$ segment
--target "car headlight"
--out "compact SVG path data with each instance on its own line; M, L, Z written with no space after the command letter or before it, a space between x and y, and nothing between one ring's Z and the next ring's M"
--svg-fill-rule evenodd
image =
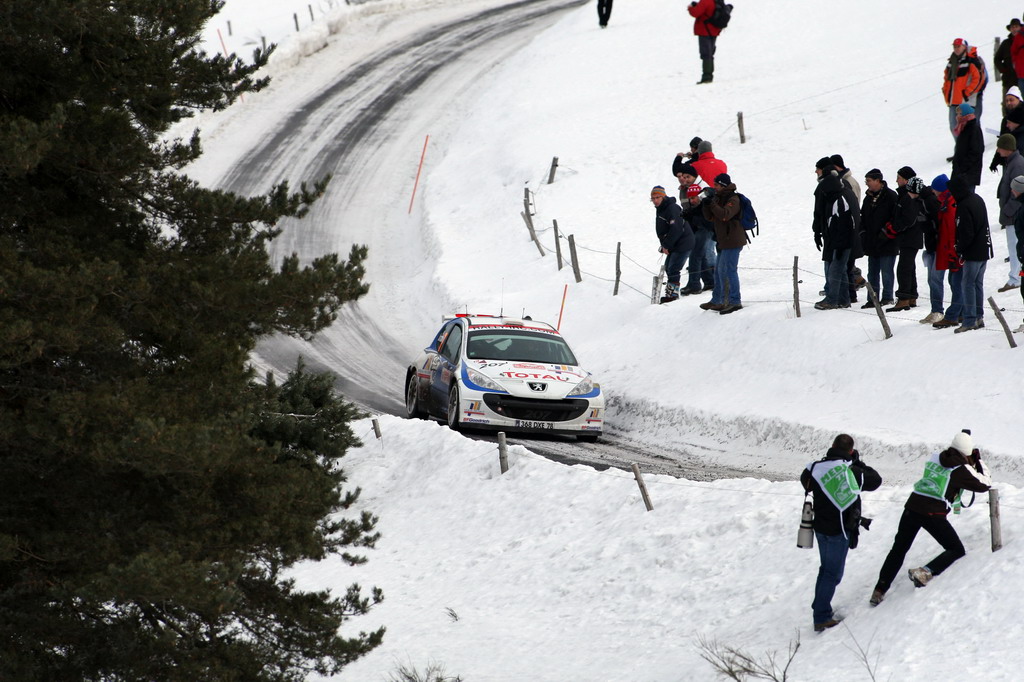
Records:
M567 394L569 396L575 396L588 394L594 390L594 384L591 378L587 377L580 382L572 391Z
M466 371L469 381L484 389L506 392L504 388L498 383L481 372L472 368L467 367Z

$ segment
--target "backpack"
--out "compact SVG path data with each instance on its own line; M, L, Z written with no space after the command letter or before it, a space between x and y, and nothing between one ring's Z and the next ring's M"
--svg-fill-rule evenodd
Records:
M737 193L740 203L739 222L746 232L753 232L755 236L759 234L759 225L756 213L749 198L741 193ZM750 242L750 234L747 234L747 241Z
M727 27L731 18L731 13L733 9L733 4L725 4L724 0L715 0L715 8L713 14L705 22L719 29L723 29Z

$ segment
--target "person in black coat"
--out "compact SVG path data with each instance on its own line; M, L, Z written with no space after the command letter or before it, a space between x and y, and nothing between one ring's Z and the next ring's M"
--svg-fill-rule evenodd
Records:
M868 259L868 281L883 305L892 304L895 278L894 270L898 245L894 237L890 238L887 233L896 210L898 196L896 192L890 189L884 180L881 171L876 168L869 171L865 177L866 190L861 208L861 221L860 234L864 252ZM869 299L861 308L869 308L874 305ZM881 276L881 291L878 287Z
M651 191L651 200L656 210L655 224L656 234L660 242L659 251L666 255L665 269L668 282L662 303L676 300L679 295L681 270L694 246L694 234L688 222L683 218L681 209L675 198L667 196L663 186L655 186Z
M984 327L984 275L988 259L991 255L991 244L989 230L989 222L985 203L975 192L975 187L962 176L957 176L950 179L948 188L957 204L956 223L956 255L962 263L963 323L954 332L959 333Z
M607 25L612 11L613 0L598 0L597 5L597 9L599 21L599 26L604 29Z
M975 186L980 185L984 151L984 140L980 124L975 115L973 107L965 102L958 106L957 124L953 131L956 139L952 161L952 167L951 178L961 174L969 183Z
M848 267L849 257L855 243L860 221L860 211L856 197L850 185L843 182L837 169L829 166L816 189L816 198L820 197L819 215L816 220L822 232L822 260L827 263L827 291L825 299L815 304L815 309L826 310L850 307L850 284L848 278Z
M886 235L897 242L899 258L896 268L897 288L896 293L897 303L886 312L896 312L916 307L918 295L916 272L916 255L923 245L923 234L918 220L919 204L910 197L907 184L912 180L916 180L918 190L924 183L916 175L915 171L910 166L903 166L897 173L897 205L891 229L887 229Z
M882 480L878 472L864 463L854 446L854 439L846 434L839 434L823 459L809 464L801 473L800 479L805 492L813 492L814 506L813 526L819 550L820 564L812 606L815 630L821 631L839 624L831 608L831 600L843 576L848 550L858 547L859 527L869 528L870 520L862 519L860 492L876 490L881 484Z

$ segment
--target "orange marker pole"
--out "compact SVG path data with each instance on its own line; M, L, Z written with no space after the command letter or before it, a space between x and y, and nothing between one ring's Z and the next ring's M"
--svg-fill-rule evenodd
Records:
M229 55L221 30L217 27L217 33L221 43L225 58L228 59ZM244 102L244 93L239 94L240 101Z
M556 327L556 331L560 331L560 326L562 319L562 315L564 311L564 307L566 298L568 285L564 285L562 302L559 315L558 323Z
M409 205L408 214L411 214L420 176L422 169L429 140L429 135L427 135L424 144L413 190Z

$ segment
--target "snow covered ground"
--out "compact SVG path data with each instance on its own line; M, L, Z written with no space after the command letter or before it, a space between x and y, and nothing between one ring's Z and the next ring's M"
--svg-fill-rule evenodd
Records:
M870 0L811 4L797 0L738 4L732 24L720 39L714 85L696 87L700 63L684 2L617 3L607 30L598 30L593 2L569 12L512 58L496 64L435 121L403 135L432 139L412 219L405 210L421 149L417 145L378 193L399 206L382 212L364 241L391 240L402 256L371 247L371 294L359 305L399 329L413 356L446 311L505 312L558 321L564 286L569 285L562 330L613 400L608 426L641 442L689 446L720 462L796 476L807 462L821 456L837 432L849 432L886 484L864 500L874 524L851 556L834 604L848 618L840 628L814 636L809 613L818 554L794 547L801 499L798 483L749 479L702 483L648 476L654 511L645 513L636 484L627 473L557 465L516 446L508 475L499 476L494 446L462 438L436 424L382 417L383 441L368 435L346 464L352 483L364 489L363 505L380 515L383 538L365 566L347 570L329 562L301 569L300 579L311 586L379 585L388 599L351 629L389 626L383 647L346 670L349 680L383 680L401 664L424 670L433 661L466 680L711 680L715 675L694 644L700 636L759 655L801 641L789 679L842 680L1018 679L1024 663L1018 619L1021 551L1014 534L1023 518L1021 351L1009 348L990 310L986 330L959 335L918 324L928 307L889 316L894 336L886 341L873 311L813 311L824 278L809 230L816 159L840 152L859 179L874 166L893 182L897 168L910 164L926 181L946 171L953 144L939 91L952 38L966 37L990 63L992 42L1010 18L1006 3L935 1L926 7ZM660 266L648 192L655 183L674 189L670 160L694 134L711 140L738 187L754 201L763 228L739 261L745 309L728 317L698 310L698 296L666 306L649 306L651 276ZM218 117L201 117L208 157L196 169L197 177L217 177L255 131L336 76L337 63L407 30L499 2L383 1L313 10L318 22L293 35L292 14L308 3L229 0L222 17L232 17L234 35L257 35L239 26L287 9L283 27L260 29L283 44L270 69L276 85ZM964 427L971 428L1002 492L1004 550L990 553L986 497L954 521L969 554L923 591L899 581L881 607L869 609L866 601L923 458ZM520 216L524 187L533 193L540 228L556 221L581 247L582 284L529 241ZM1024 314L1019 292L994 293L1006 280L1006 241L997 227L985 285L1016 328ZM908 567L926 562L938 547L923 534L908 557ZM995 224L997 176L986 172L980 190ZM409 268L410 243L420 250L405 305L394 304ZM998 127L998 86L988 88L983 127ZM615 248L620 241L624 256L621 295L611 296ZM800 259L802 317L792 310L793 257ZM743 111L747 143L741 145L735 121ZM554 184L545 184L553 156L560 163ZM553 251L553 233L545 229L540 240ZM987 135L986 166L996 137Z

